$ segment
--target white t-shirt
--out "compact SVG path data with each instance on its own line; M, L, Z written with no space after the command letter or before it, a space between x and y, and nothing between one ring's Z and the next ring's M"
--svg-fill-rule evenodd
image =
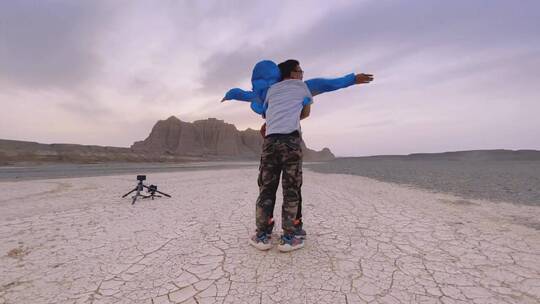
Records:
M286 79L271 86L267 93L265 101L268 105L266 112L266 135L275 134L288 134L296 131L300 131L300 116L303 106L303 102L306 97L313 98L307 86L302 80L292 79Z

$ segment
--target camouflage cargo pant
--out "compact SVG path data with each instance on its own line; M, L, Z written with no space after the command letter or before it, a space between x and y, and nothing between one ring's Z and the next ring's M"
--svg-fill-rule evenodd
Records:
M265 138L262 150L258 181L259 189L259 195L256 205L256 219L257 231L261 231L270 232L273 227L273 213L276 200L276 192L279 184L280 176L282 174L283 201L282 210L282 226L284 233L292 233L301 220L301 197L302 175L302 150L300 145L301 141L300 137L296 132L296 135L282 135L272 136Z

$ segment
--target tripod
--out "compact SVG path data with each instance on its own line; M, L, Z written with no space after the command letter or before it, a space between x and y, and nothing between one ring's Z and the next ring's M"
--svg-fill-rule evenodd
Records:
M158 193L170 198L171 197L170 195L163 192L157 190L157 186L155 185L149 185L151 186L144 185L143 181L146 179L146 175L138 175L137 177L138 183L135 188L122 196L122 198L123 198L136 191L136 193L132 198L132 206L136 201L138 197L142 197L142 199L151 198L153 201L154 197L162 197L162 196L155 193ZM147 193L149 193L149 195L141 194L145 190L143 189L147 189Z

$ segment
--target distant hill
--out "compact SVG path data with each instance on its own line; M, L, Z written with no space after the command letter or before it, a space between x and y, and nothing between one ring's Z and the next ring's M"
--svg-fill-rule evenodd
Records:
M410 160L445 160L468 161L492 161L515 160L533 160L535 161L540 160L540 151L536 150L514 150L496 149L494 150L480 150L460 151L436 153L415 153L407 155L386 155L362 157L362 158L385 159Z
M23 162L54 162L77 163L113 162L178 162L216 160L257 160L260 156L263 139L258 131L250 129L243 131L237 130L235 126L213 118L196 121L192 123L182 121L172 115L168 119L158 121L151 130L150 134L145 140L136 142L129 148L88 145L66 144L44 144L33 142L0 139L0 165L5 165ZM328 148L318 151L310 150L303 144L304 153L306 161L332 160L334 156Z
M24 162L34 163L49 162L72 163L118 162L154 162L175 161L179 162L193 160L193 159L140 153L136 153L129 148L109 147L90 145L64 144L43 144L35 142L31 142L0 139L0 165L5 165Z

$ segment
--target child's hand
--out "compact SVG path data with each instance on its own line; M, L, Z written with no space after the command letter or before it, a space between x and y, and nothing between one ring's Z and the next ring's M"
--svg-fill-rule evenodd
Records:
M365 74L361 73L363 74L356 74L355 77L355 84L361 84L370 83L372 80L373 82L373 75L371 74Z

